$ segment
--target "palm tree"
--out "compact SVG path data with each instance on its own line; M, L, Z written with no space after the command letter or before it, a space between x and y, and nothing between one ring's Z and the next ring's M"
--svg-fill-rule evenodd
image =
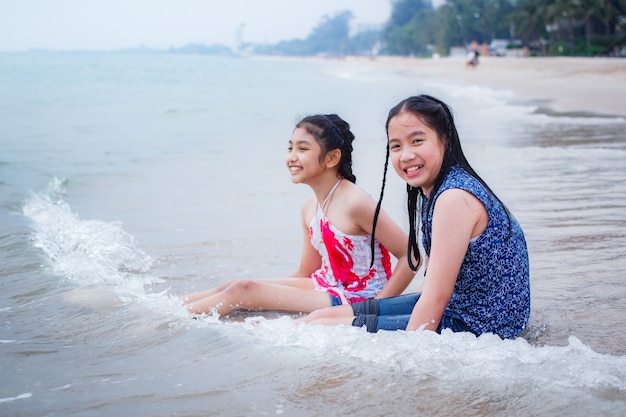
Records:
M532 46L544 45L543 39L546 37L547 20L546 20L548 1L544 0L525 0L518 8L508 15L506 20L514 27L516 35L527 45Z
M573 53L575 40L574 29L574 25L576 21L576 9L575 4L576 0L557 0L550 3L547 8L547 15L548 21L551 21L558 39L567 41L569 49L569 54Z
M604 46L614 44L619 39L609 39L615 35L619 20L619 16L625 12L624 8L620 6L620 1L616 0L576 0L571 3L573 3L573 9L576 15L580 16L580 20L584 22L585 30L585 38L588 49L590 48L592 38L596 35L603 34L606 39L602 43Z

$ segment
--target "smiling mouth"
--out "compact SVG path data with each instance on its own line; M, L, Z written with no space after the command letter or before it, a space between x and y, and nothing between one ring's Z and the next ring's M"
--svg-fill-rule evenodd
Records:
M405 169L405 172L408 174L414 173L414 172L418 171L423 168L423 165L418 165L420 166L415 166Z
M290 172L295 173L300 172L302 169L300 167L294 166L290 166L289 169Z

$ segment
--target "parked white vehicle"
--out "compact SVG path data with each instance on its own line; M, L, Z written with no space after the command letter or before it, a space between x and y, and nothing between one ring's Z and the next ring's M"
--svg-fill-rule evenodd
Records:
M489 45L489 55L492 56L506 56L507 52L507 48L509 44L509 41L505 39L493 39Z

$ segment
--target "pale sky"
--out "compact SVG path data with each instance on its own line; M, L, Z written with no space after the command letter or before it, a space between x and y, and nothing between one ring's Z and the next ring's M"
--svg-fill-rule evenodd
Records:
M306 37L324 15L331 15L339 11L350 10L355 14L351 25L366 24L383 24L390 16L390 0L0 0L0 51L20 51L36 48L70 50L84 49L103 50L141 46L157 48L179 47L191 43L211 44L220 43L233 48L236 41L236 29L243 24L243 41L257 43L275 43L279 41Z

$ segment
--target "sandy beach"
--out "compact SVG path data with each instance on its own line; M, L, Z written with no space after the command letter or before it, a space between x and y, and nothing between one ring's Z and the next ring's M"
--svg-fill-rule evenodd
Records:
M347 61L388 68L419 75L433 76L465 83L509 90L521 98L537 101L545 108L558 112L579 112L626 116L626 59L613 58L531 57L523 58L481 57L479 65L475 68L466 68L464 58L448 58L430 59L391 57L379 57L375 59L350 57Z

